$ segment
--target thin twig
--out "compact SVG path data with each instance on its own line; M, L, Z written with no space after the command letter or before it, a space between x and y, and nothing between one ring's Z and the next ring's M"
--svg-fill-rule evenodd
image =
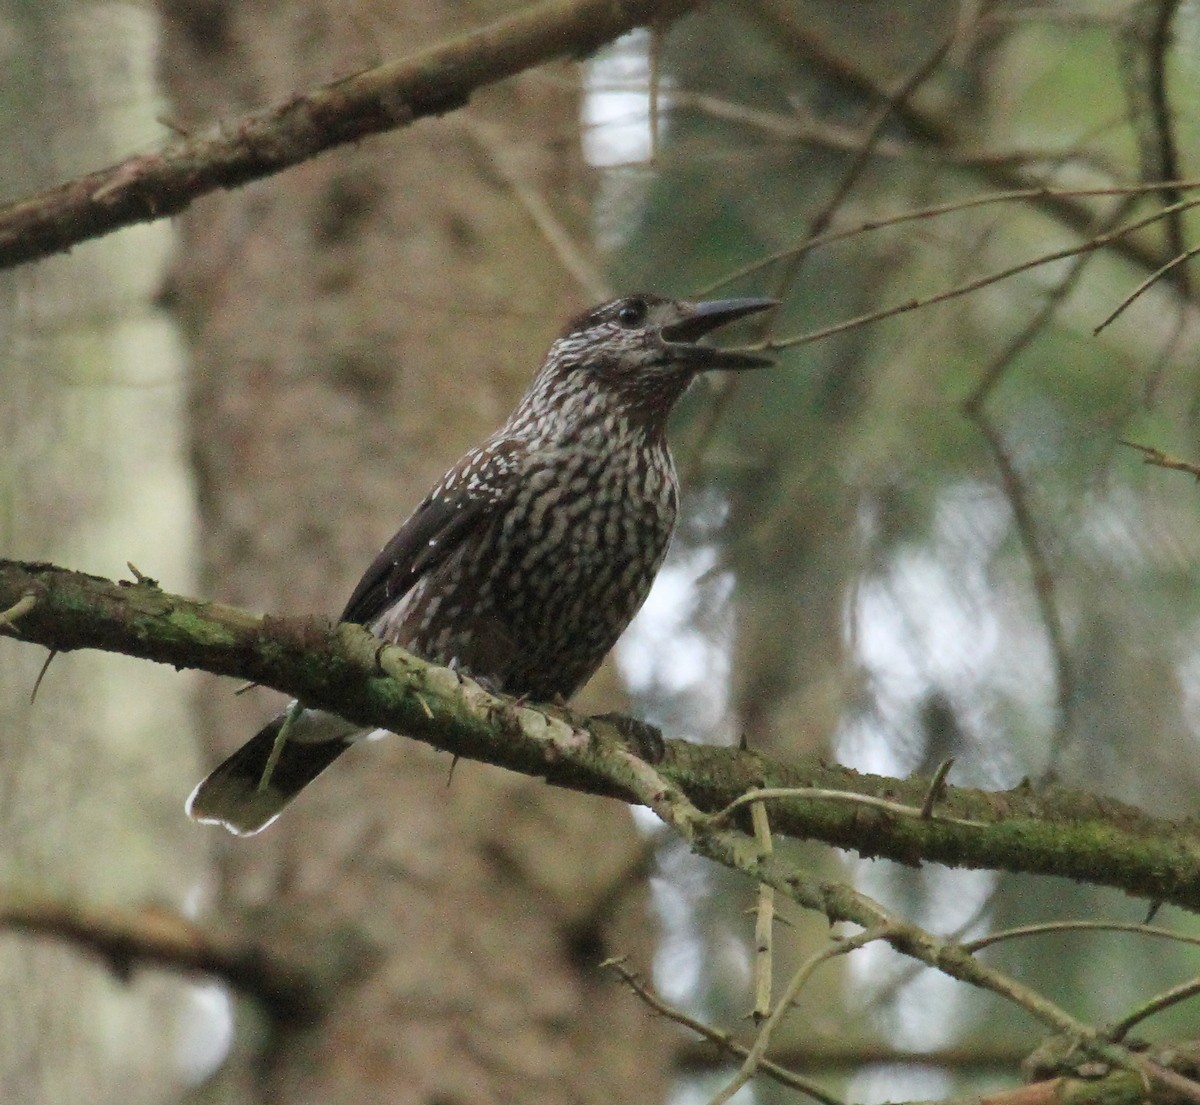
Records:
M791 0L743 0L744 4L769 26L773 40L792 50L806 68L840 87L843 95L869 97L882 102L892 94L880 78L878 69L861 52L857 55L841 54L832 49L829 37L801 17ZM950 113L939 114L910 102L903 105L899 112L899 119L912 141L928 149L954 149L962 144L961 131ZM1030 201L1040 211L1081 234L1094 220L1094 214L1086 207L1047 189ZM1145 270L1157 268L1164 259L1138 240L1125 240L1114 243L1116 251ZM1029 176L1002 165L980 165L977 170L979 175L1005 189L1018 188L1030 184ZM1145 191L1158 191L1171 182L1156 182Z
M1058 705L1057 718L1046 769L1053 769L1065 746L1070 729L1074 699L1074 676L1065 628L1058 608L1055 579L1044 550L1038 526L1023 483L999 429L989 417L986 403L1006 371L1030 344L1081 279L1085 266L1092 255L1089 251L1075 257L1063 279L1044 297L1037 311L980 374L975 386L962 404L963 413L976 425L992 455L1032 577L1034 594L1054 665L1056 696ZM1115 227L1133 204L1133 197L1126 197L1109 216L1105 227Z
M755 1024L760 1024L770 1015L771 1009L773 964L772 959L774 908L774 889L765 883L759 883L755 928L755 997L751 1016ZM768 856L773 852L773 843L765 805L761 801L751 805L751 815L756 840L763 855Z
M1186 982L1171 988L1149 999L1133 1010L1109 1029L1109 1038L1115 1042L1123 1040L1130 1030L1143 1021L1164 1010L1200 994L1200 978L1194 978Z
M1160 219L1170 209L1163 209L1153 214L1143 217L1107 233L1095 236L1079 244L1044 254L990 273L976 279L925 297L915 297L903 303L865 313L839 323L789 338L772 340L766 348L776 350L801 346L872 323L969 294L1013 276L1053 262L1097 251L1126 235ZM1189 206L1196 206L1200 201L1187 201Z
M1195 936L1141 923L1070 920L1034 924L998 931L972 941L965 942L962 946L971 953L1007 940L1056 933L1089 931L1130 933L1171 940L1192 945L1200 945L1200 936Z
M936 804L941 800L945 792L947 777L955 761L955 757L948 757L939 764L932 777L925 797L920 808L919 815L921 819L928 820L932 818Z
M882 140L885 128L897 111L933 73L944 58L954 40L953 32L929 54L885 101L827 199L810 221L806 242L785 255L784 263L773 284L771 294L777 301L776 306L763 313L758 333L761 347L768 346L777 326L783 304L799 276L806 260L869 163L875 146ZM687 481L701 463L709 445L740 387L742 376L737 376L725 381L715 401L709 404L705 421L697 437L697 443L686 463Z
M1067 640L1067 634L1058 610L1054 576L1043 550L1036 520L1022 481L998 429L980 408L973 418L992 455L1004 494L1012 512L1014 525L1032 575L1032 587L1054 665L1057 716L1047 767L1051 768L1065 745L1074 701L1074 677Z
M797 252L806 252L866 233L895 227L909 222L929 220L986 206L1009 203L1028 203L1047 196L1066 198L1136 197L1161 190L1168 183L1181 191L1200 189L1200 179L1078 189L1058 189L1047 186L1024 188L985 194L874 219L865 220L851 227L825 233L763 256L740 268L728 271L717 280L697 290L697 294L705 295L742 280L787 259ZM1184 212L1200 204L1200 198L1180 201L1158 211L1130 229L1137 229L1176 211Z
M611 288L593 259L587 256L580 243L557 216L545 197L528 178L509 147L509 141L498 128L473 115L464 113L461 117L465 131L486 152L500 176L511 189L567 274L577 283L587 298L596 302L611 298Z
M1189 473L1200 482L1200 464L1179 459L1169 455L1157 448L1141 444L1121 438L1119 443L1143 453L1143 464Z
M707 93L672 89L668 106L671 111L689 109L712 118L739 124L784 142L820 147L839 153L858 153L864 146L864 129L827 120L770 111ZM1038 165L1050 163L1058 167L1065 163L1082 165L1109 176L1117 176L1116 166L1096 152L1079 149L1027 148L1000 149L960 147L938 151L943 162L961 167ZM870 156L894 159L927 157L927 153L902 140L882 138L871 145ZM592 86L596 90L629 91L629 83L614 82Z
M662 75L662 53L665 43L664 27L652 23L650 46L648 53L649 65L647 96L647 105L650 141L649 162L652 167L658 165L661 151Z
M866 133L859 148L842 173L832 192L810 223L809 232L810 240L824 232L869 163L875 145L882 139L885 128L893 119L899 110L938 68L953 44L957 33L956 28L939 43L884 102ZM785 300L800 272L803 263L812 247L806 250L797 250L787 261L774 285L773 294L781 303ZM769 312L763 335L769 337L779 316L779 307Z
M707 1105L725 1105L756 1074L774 1031L793 1006L801 990L819 967L830 959L847 954L869 943L887 936L886 924L866 930L852 937L836 941L802 963L793 976L772 1013L759 1029L754 1042L744 1058L742 1066L729 1083L710 1099Z
M266 792L291 732L301 715L306 711L300 699L296 699L287 710L280 728L275 737L269 754L256 788L259 794Z
M845 1071L873 1065L917 1065L967 1073L1011 1071L1019 1067L1036 1045L1036 1039L979 1039L927 1050L917 1047L908 1048L881 1041L842 1037L825 1038L806 1034L780 1043L772 1052L775 1062L790 1069ZM725 1065L726 1057L702 1039L687 1042L675 1052L675 1070L688 1074L709 1073Z
M1004 374L1048 322L1060 305L1078 284L1091 257L1091 251L1081 251L1073 256L1071 265L1061 280L1041 297L1041 304L1020 329L991 360L979 375L975 385L963 401L962 408L969 418L978 419L987 400L999 384ZM1141 228L1161 216L1161 211L1124 227L1117 226L1135 205L1134 195L1123 196L1121 202L1097 228L1102 236L1109 236L1114 233L1126 233ZM1182 201L1194 207L1199 200Z
M626 966L624 959L609 959L601 965L615 971L639 999L655 1012L699 1035L726 1053L745 1059L751 1049L733 1038L731 1034L692 1017L663 1000L634 972ZM758 1059L758 1071L783 1085L798 1090L824 1105L843 1105L841 1100L813 1082L764 1057Z
M32 705L36 700L38 692L45 676L52 662L59 654L59 650L51 648L48 652L36 678L30 696L30 704Z
M860 805L919 820L930 820L931 815L924 814L924 806L912 806L873 796L820 788L754 788L741 795L712 816L713 825L722 826L728 823L733 813L745 806L764 801L792 800L796 799L843 802ZM964 826L984 826L983 822L937 815L933 819L945 823Z
M1145 278L1116 305L1113 309L1093 330L1093 336L1097 335L1109 325L1135 301L1166 274L1178 266L1185 263L1200 252L1200 247L1193 247L1182 252L1165 263Z

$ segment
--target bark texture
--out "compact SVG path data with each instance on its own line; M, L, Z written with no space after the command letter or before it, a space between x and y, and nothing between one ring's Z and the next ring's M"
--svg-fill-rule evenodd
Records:
M182 439L182 388L172 327L152 304L170 247L168 227L140 228L0 278L0 541L7 555L65 559L111 575L133 560L183 588L193 588L192 523ZM46 653L0 640L0 882L7 894L40 893L86 908L180 908L202 873L205 849L177 815L176 796L200 763L193 746L187 682L166 671L149 675L117 657L84 654L56 661L32 704L29 699ZM189 986L147 971L122 980L88 952L23 933L3 932L0 946L0 1100L38 1105L67 1101L151 1103L176 1094L182 1079L174 1048ZM33 4L0 2L0 40L5 61L0 90L0 202L47 187L148 140L157 108L152 67L155 34L153 14L130 4L54 0Z
M506 84L471 106L472 117L450 116L304 165L272 181L200 203L184 222L185 247L172 291L193 338L195 455L200 474L207 594L257 608L337 613L363 567L443 469L502 420L564 317L582 302L492 162L476 124L516 149L527 181L560 206L578 184L576 106L569 69ZM240 1033L243 1058L227 1065L233 1100L455 1102L659 1100L670 1058L643 1010L595 969L606 953L630 951L645 963L652 945L643 892L644 849L624 809L466 762L451 777L448 757L400 740L355 749L262 837L225 846L222 893L214 905L277 943L326 947L354 968L319 1026L272 1037L271 1062L263 1074L261 1041ZM189 125L265 103L496 16L505 6L478 2L449 12L438 6L329 3L162 3L168 27L163 68L179 117ZM202 699L214 759L245 739L278 699L236 699L214 685Z

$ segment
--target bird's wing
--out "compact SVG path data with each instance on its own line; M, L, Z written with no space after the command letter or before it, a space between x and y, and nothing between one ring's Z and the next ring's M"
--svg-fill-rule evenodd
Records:
M425 574L438 566L478 527L486 522L517 485L515 476L525 454L525 445L516 439L499 437L468 453L435 487L375 558L356 587L339 620L366 625L375 621L395 600L408 592Z

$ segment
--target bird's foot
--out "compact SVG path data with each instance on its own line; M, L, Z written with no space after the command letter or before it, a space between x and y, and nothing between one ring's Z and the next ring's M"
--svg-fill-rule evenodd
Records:
M594 714L594 719L610 723L633 752L648 763L655 764L660 763L665 756L666 746L662 733L658 728L646 722L618 713Z
M479 685L484 691L494 696L502 695L504 692L499 680L474 672L464 664L456 656L451 658L447 665L459 677L460 685L463 679L469 679Z

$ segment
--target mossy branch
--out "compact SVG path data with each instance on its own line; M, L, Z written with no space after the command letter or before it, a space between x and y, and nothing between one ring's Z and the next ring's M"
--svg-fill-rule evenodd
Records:
M993 792L947 786L930 817L921 815L929 781L865 775L806 755L785 765L751 751L668 740L664 759L648 775L626 749L612 720L582 718L562 709L533 707L493 696L447 669L430 665L354 626L319 619L265 616L167 593L152 582L118 583L45 564L0 560L0 611L20 611L0 623L0 633L63 652L88 647L259 682L362 723L398 731L448 752L546 779L553 784L665 808L690 824L765 789L773 831L914 865L930 860L952 866L1056 875L1115 888L1158 902L1200 908L1200 829L1194 822L1158 819L1117 801L1063 788ZM749 826L749 809L738 808L713 825Z
M632 754L621 740L618 720L576 717L564 710L532 707L494 696L446 668L430 665L354 626L313 619L267 617L167 593L138 572L137 582L118 583L46 564L0 561L0 632L62 652L86 646L265 683L358 722L395 730L447 751L544 778L550 782L648 805L698 853L744 873L831 919L861 926L853 945L882 939L900 953L1013 1003L1091 1056L1137 1076L1142 1083L1200 1105L1200 1086L1162 1064L1110 1040L1023 983L976 958L969 949L905 921L850 886L820 878L759 845L750 829L748 808L755 800L771 805L772 829L910 863L928 860L1022 871L1049 871L1192 907L1200 897L1200 843L1194 826L1154 819L1126 806L1066 790L1037 797L1023 790L1001 795L948 787L932 811L927 808L928 782L867 776L808 760L785 767L745 750L707 748L670 740L662 762L652 765ZM136 955L136 947L123 942L121 954Z

